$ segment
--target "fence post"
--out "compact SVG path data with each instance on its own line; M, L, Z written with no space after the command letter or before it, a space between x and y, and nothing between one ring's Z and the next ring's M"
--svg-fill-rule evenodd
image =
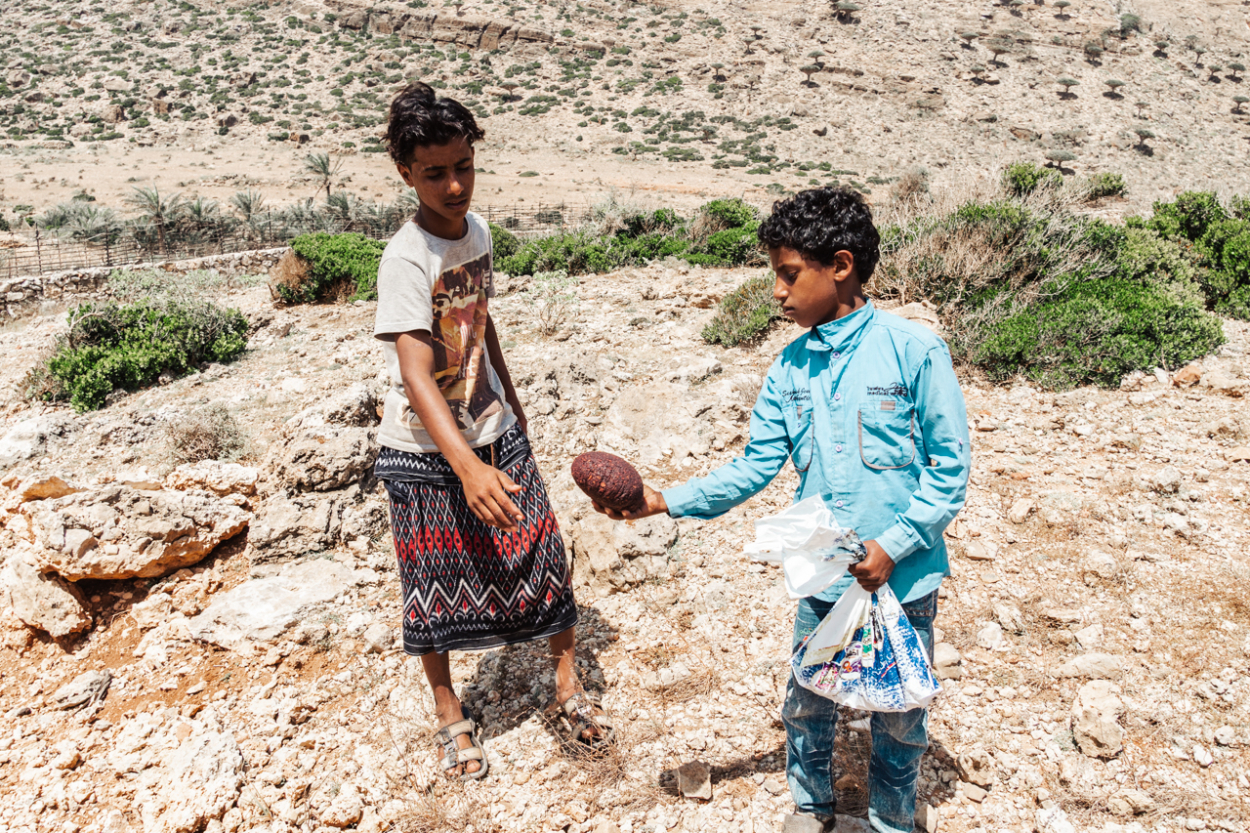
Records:
M43 274L41 239L41 230L36 226L35 234L37 257L37 267L39 276Z

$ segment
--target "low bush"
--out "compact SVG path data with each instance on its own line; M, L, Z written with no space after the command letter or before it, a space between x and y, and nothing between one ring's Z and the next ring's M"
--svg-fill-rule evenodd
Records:
M1040 201L1015 197L984 203L969 203L946 215L929 216L883 231L882 260L872 281L876 294L908 301L924 298L937 301L953 355L981 367L996 381L1022 374L1050 387L1063 388L1085 383L1116 385L1127 372L1159 366L1175 367L1212 351L1224 341L1220 321L1208 312L1201 272L1187 248L1159 229L1215 229L1207 203L1195 199L1162 217L1160 223L1140 222L1119 226L1075 214L1059 200Z
M162 373L185 374L205 362L231 362L247 347L248 322L238 310L226 310L208 302L159 302L143 301L132 304L105 303L80 305L69 314L69 330L52 355L27 378L43 384L27 389L44 400L69 400L76 411L83 412L104 407L108 395L118 389L135 390L155 383Z
M1151 218L1131 218L1126 222L1130 228L1147 229L1186 250L1196 267L1196 278L1207 308L1232 317L1250 320L1247 302L1250 297L1250 219L1246 218L1249 201L1242 197L1233 197L1227 209L1212 192L1185 192L1173 202L1155 202Z
M504 228L494 223L488 223L492 241L493 258L496 262L503 258L510 257L518 251L521 245L520 240L513 234Z
M608 212L599 211L593 229L560 233L527 241L509 255L502 257L496 252L496 262L501 270L514 275L530 275L542 271L566 270L571 274L603 272L671 257L680 258L693 265L712 266L754 265L764 262L756 237L757 214L754 208L740 200L715 200L696 211L694 222L688 223L670 208L647 212L615 205Z
M188 414L169 421L164 425L165 444L170 461L175 465L211 460L232 461L246 452L247 441L239 425L227 408L220 405L206 405L195 409Z
M1125 196L1127 188L1122 175L1114 173L1101 173L1091 176L1086 185L1086 195L1088 199L1097 199L1114 196Z
M774 280L770 274L749 279L722 300L712 321L703 329L701 336L707 343L734 346L749 342L762 336L775 321L782 318L780 306L773 297Z
M285 257L275 270L275 279L271 285L276 295L285 303L312 303L330 298L375 300L378 268L385 244L358 233L333 234L315 233L296 237L291 243L291 257Z
M1063 183L1063 175L1055 169L1037 165L1030 162L1019 162L1008 165L1005 169L1003 175L1003 181L1004 189L1013 196L1026 196L1043 187L1056 188Z

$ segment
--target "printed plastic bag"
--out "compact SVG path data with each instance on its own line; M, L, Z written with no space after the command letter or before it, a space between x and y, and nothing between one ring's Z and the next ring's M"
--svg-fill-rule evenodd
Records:
M927 706L941 689L931 669L927 652L888 584L871 594L855 583L843 595L817 627L802 642L792 657L792 669L798 685L849 707L878 712L900 712Z
M757 560L782 564L788 595L793 599L814 595L828 588L844 574L848 566L863 559L865 553L864 546L855 532L839 526L832 512L818 495L794 504L781 513L755 521L756 541L744 547L744 553Z

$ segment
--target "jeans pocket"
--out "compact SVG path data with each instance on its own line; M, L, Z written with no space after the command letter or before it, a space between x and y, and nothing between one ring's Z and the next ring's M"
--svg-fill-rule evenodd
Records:
M938 592L935 590L929 594L901 605L902 609L907 616L909 621L914 624L917 620L927 620L931 622L936 616L937 608Z

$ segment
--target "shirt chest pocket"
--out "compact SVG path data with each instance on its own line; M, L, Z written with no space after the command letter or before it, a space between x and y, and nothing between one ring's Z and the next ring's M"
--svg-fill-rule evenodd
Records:
M914 406L910 403L895 400L886 403L891 409L883 409L880 402L863 405L857 413L857 433L860 457L865 466L877 470L901 469L910 466L916 458L916 432Z
M791 458L797 472L806 472L810 467L813 455L814 445L812 427L812 404L810 400L792 403L786 411L787 432L791 443Z

